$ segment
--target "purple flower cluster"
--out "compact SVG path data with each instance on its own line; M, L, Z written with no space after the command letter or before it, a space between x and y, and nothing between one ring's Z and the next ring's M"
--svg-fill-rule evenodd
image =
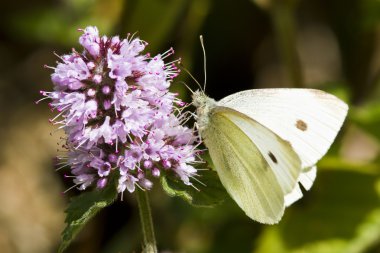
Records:
M152 177L159 177L162 172L170 170L177 174L185 184L190 185L190 178L198 172L192 165L198 162L197 138L192 130L182 125L187 119L186 114L180 114L185 104L168 90L172 79L178 75L179 71L175 65L178 60L165 64L163 60L174 53L172 49L151 58L149 54L141 54L148 43L129 35L126 40L118 37L100 37L96 27L86 27L78 41L84 48L82 54L74 50L71 54L60 56L61 61L55 68L51 78L54 84L54 92L41 91L42 95L53 100L49 105L60 113L50 121L62 127L67 135L66 145L67 157L62 157L64 165L69 165L74 178L75 186L82 190L93 184L102 189L106 184L111 173L118 173L118 192L122 193L126 189L130 192L134 191L136 185L145 189L152 188Z

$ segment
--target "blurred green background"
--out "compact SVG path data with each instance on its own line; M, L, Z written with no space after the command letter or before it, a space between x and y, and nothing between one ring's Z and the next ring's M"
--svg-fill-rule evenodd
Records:
M44 63L53 66L57 60L53 53L63 54L78 46L78 28L96 24L102 34L123 36L138 31L138 36L149 42L148 50L153 54L162 52L172 46L176 49L176 54L199 81L203 82L203 57L199 41L200 33L204 36L207 58L207 93L217 99L244 89L267 87L310 87L322 89L335 94L350 104L350 112L343 129L328 154L320 161L317 179L312 189L299 201L286 210L284 218L277 226L263 226L251 220L229 199L223 204L212 209L191 207L181 199L166 197L158 183L151 194L154 218L159 249L163 252L214 253L282 253L293 252L329 253L380 252L380 10L380 0L234 0L46 0L15 0L1 2L0 31L0 170L0 253L36 253L55 252L59 244L60 234L64 227L64 209L70 196L78 194L75 190L65 195L59 194L72 184L63 177L63 172L54 172L52 159L56 154L61 133L55 131L47 119L53 115L46 104L35 105L34 101L40 99L39 90L51 90L50 70L43 68ZM88 224L67 251L73 253L87 253L140 252L142 241L136 201L131 195L105 209ZM171 88L182 92L184 100L189 101L189 94L180 82L175 82ZM185 73L176 80L184 81L196 90L195 84Z

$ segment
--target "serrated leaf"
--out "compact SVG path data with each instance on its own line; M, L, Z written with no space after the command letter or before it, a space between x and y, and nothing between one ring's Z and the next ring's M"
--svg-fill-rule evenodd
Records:
M70 244L75 237L87 223L90 219L96 215L101 209L109 205L114 202L118 195L115 184L110 180L109 184L102 190L95 190L91 192L82 193L82 194L76 197L72 198L71 202L66 210L67 215L65 221L68 224L62 233L62 241L58 250L59 253L62 253Z
M220 181L218 176L216 172L210 169L211 170L205 170L200 172L198 178L201 183L197 182L194 182L194 187L189 185L185 185L180 179L172 175L162 176L161 181L162 185L167 194L171 196L177 196L182 198L191 204L195 206L202 207L212 207L224 201L228 196L226 191Z

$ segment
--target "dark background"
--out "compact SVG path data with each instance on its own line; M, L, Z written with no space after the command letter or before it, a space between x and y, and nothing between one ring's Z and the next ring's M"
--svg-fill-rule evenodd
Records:
M45 102L35 106L34 101L40 99L39 90L51 90L50 70L43 68L44 64L54 66L57 59L53 53L64 54L74 47L80 50L77 41L80 34L77 29L92 25L98 26L101 34L126 36L128 32L138 32L139 37L149 42L148 51L154 54L164 51L172 46L176 49L175 57L181 57L183 63L199 81L203 83L203 56L199 40L200 33L204 36L207 58L207 93L217 99L244 89L270 87L313 87L333 93L349 103L351 109L345 125L330 151L319 163L318 177L312 189L299 201L286 210L285 216L278 226L263 226L251 220L230 200L212 209L192 207L180 199L166 196L157 183L152 191L151 199L159 249L166 252L215 253L246 252L265 253L310 252L314 253L380 252L380 143L380 90L379 86L380 54L380 2L375 0L310 0L306 1L274 0L218 0L38 0L33 1L15 0L1 2L0 33L0 252L35 253L55 252L59 244L60 233L64 227L64 210L70 197L79 193L74 190L65 195L60 194L72 184L62 176L64 172L54 172L52 158L56 155L61 133L47 122L52 115ZM136 200L125 193L123 202L118 202L102 211L82 232L67 251L85 253L140 252L142 242ZM174 82L171 89L180 91L184 100L190 101L189 93L180 82ZM195 90L197 85L184 72L176 81L184 81Z

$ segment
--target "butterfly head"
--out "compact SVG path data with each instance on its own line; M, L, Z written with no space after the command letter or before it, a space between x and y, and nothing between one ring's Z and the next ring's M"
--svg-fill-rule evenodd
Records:
M193 105L196 107L197 121L199 128L199 129L201 133L203 129L205 129L209 121L209 116L211 112L211 111L216 105L216 101L213 99L207 96L203 91L198 90L193 93L192 97L193 101Z

